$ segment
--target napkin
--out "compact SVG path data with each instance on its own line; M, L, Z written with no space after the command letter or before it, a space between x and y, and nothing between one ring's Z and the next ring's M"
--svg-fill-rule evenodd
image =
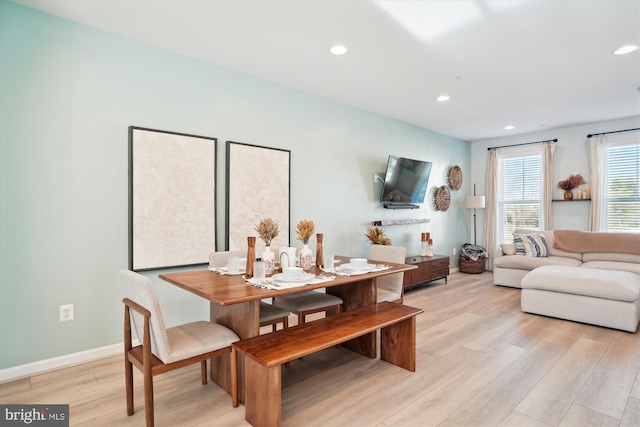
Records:
M373 272L383 271L392 268L386 265L380 264L376 264L374 269L366 270L350 270L352 269L344 270L341 268L344 266L339 266L332 268L328 269L320 268L326 273L339 275L346 276L361 275Z
M246 279L248 284L258 287L263 288L278 290L287 289L304 286L311 284L317 284L321 283L328 282L335 279L335 276L316 276L311 278L307 281L301 282L292 282L294 283L276 281L271 278L256 278Z

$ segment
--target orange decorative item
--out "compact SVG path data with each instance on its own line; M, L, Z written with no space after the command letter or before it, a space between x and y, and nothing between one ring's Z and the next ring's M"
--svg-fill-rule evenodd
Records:
M321 233L317 233L319 234L316 234L317 243L316 248L316 267L322 267L324 266L323 253L323 249L322 245L323 239L323 234Z
M248 244L246 264L246 272L245 274L246 278L253 278L253 264L255 260L255 249L256 237L247 237Z

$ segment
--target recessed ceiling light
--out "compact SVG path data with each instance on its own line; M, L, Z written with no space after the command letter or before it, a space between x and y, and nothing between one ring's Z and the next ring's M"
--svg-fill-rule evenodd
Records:
M440 102L448 101L451 98L447 95L441 95L436 98L437 101Z
M639 49L640 48L636 45L625 45L614 51L613 53L617 55L622 55L630 53Z
M347 48L345 46L341 45L334 45L330 50L331 53L335 55L341 55L346 53L347 52Z
M507 130L511 130L515 129L515 126L511 125L506 126L504 129Z

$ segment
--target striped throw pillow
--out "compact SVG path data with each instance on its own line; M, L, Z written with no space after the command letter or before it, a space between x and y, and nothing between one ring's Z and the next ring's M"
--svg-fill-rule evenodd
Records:
M529 235L523 235L522 240L525 248L526 256L533 257L549 257L548 250L546 239L542 235L534 234Z
M521 255L525 256L526 255L526 251L523 240L522 235L518 234L514 234L513 237L513 242L515 246L516 250L516 255Z

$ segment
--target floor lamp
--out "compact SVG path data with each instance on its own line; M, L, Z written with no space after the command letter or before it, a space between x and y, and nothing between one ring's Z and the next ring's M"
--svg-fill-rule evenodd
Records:
M465 200L465 208L473 208L474 212L473 217L474 215L474 246L476 246L476 209L481 209L485 208L485 196L476 196L476 188L474 183L474 196L467 196Z

